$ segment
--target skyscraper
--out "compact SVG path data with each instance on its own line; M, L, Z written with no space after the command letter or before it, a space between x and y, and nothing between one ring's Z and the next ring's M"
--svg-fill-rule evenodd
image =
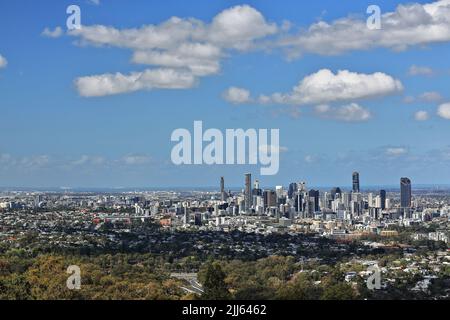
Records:
M338 197L339 198L341 198L342 192L342 190L338 187L331 189L331 199L334 200Z
M224 177L221 177L220 182L220 187L221 197L221 201L225 201L225 197L224 182Z
M360 191L360 186L359 173L357 172L353 172L352 176L353 188L354 189L352 189L354 193L359 193Z
M314 212L318 212L320 209L319 204L319 200L320 192L317 190L313 190L313 189L309 191L309 199L312 203L312 208Z
M411 180L408 178L404 177L400 179L401 203L401 207L404 208L410 208L411 206L411 199L412 195L411 188Z
M297 190L297 183L290 183L288 190L288 195L289 199L293 199L294 195Z
M264 203L264 207L266 208L271 207L275 207L277 204L277 199L276 192L272 190L264 190L263 195Z
M385 210L386 208L386 191L384 190L380 190L380 198L381 206L380 206L382 210Z
M251 182L251 175L252 174L249 173L245 174L245 189L244 194L245 208L245 212L249 212L252 206L252 201Z

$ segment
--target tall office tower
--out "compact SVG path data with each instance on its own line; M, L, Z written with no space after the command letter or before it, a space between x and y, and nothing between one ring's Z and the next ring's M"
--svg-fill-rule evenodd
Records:
M283 197L284 193L283 186L276 186L276 190L277 198L279 198Z
M382 210L385 210L386 208L386 191L384 190L380 190L380 198L381 204L380 206Z
M331 193L331 199L334 200L337 198L341 198L342 192L340 188L338 186L337 188L333 188L330 193Z
M346 193L343 193L341 198L342 200L342 202L345 208L349 208L351 206L352 196L351 196L352 194L348 192L344 192Z
M299 192L295 194L295 196L294 203L296 212L303 212L304 210L303 201L304 203L304 197L302 192Z
M244 194L245 208L245 212L249 212L252 206L252 201L251 182L251 174L249 173L247 174L245 174L245 189Z
M360 186L359 173L357 172L353 172L352 176L353 188L354 189L352 189L354 193L359 193L360 191Z
M299 183L298 183L297 187L298 192L307 192L306 183L307 182L301 182Z
M374 207L378 209L381 209L381 197L378 195L377 195L374 200Z
M182 209L184 209L184 213L183 222L185 224L189 224L190 220L189 213L188 214L188 209L186 206Z
M369 193L368 196L368 206L369 208L374 206L374 202L373 193Z
M411 190L411 181L409 178L403 177L400 182L401 196L401 207L404 208L410 208L411 206L411 199L412 195Z
M257 178L254 183L254 189L260 189L260 186L259 181Z
M264 207L268 208L269 207L276 207L277 205L277 199L276 192L272 190L264 190L263 195L264 203Z
M293 199L294 196L296 191L297 191L297 183L290 183L288 190L288 197L289 199Z
M225 201L225 197L224 182L224 177L221 177L220 182L220 187L221 197L221 201Z
M258 180L255 180L254 187L252 191L253 198L255 198L255 196L262 196L262 189L260 189L260 185ZM254 202L253 203L254 205Z
M316 212L320 211L319 203L319 199L320 193L318 190L313 190L313 189L309 191L309 198L311 202L313 202L312 210L313 209L315 213Z

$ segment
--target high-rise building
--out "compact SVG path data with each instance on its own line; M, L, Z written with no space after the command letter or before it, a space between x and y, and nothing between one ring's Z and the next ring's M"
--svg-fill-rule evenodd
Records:
M330 195L331 193L331 199L334 200L337 198L340 198L342 194L342 190L338 187L331 189Z
M360 191L360 186L359 173L357 172L353 172L352 177L353 187L352 189L354 193L359 193Z
M276 186L276 190L277 198L279 198L283 197L284 193L283 186Z
M260 186L259 181L257 178L254 183L254 187L252 191L252 193L253 197L258 196L262 196L262 189L260 189ZM254 202L253 203L254 205Z
M411 206L412 193L411 190L411 180L408 178L404 177L400 179L401 203L401 207L404 208L410 208Z
M264 207L268 208L271 207L276 207L277 205L277 199L276 192L272 190L264 190L263 195L264 203Z
M252 200L251 181L251 175L252 174L248 173L246 174L245 175L245 189L244 194L245 212L249 212L252 206Z
M374 206L374 200L373 193L369 193L368 196L368 207L370 208Z
M317 190L313 190L313 189L309 191L309 199L311 203L312 201L312 209L315 213L316 212L320 211L319 202L320 192Z
M297 183L290 183L288 190L288 197L289 199L293 199L296 191L297 191Z
M224 179L224 177L221 177L220 182L220 187L221 197L221 201L225 201L225 196L226 198L225 194Z
M380 200L381 204L380 206L382 210L385 210L386 208L386 191L384 190L380 190Z

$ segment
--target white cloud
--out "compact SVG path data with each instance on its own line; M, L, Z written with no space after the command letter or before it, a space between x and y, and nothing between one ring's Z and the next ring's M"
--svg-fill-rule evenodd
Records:
M434 75L434 73L433 69L429 68L430 67L418 66L414 65L409 68L408 73L409 75L414 76L422 75L426 76L430 76Z
M125 156L121 159L124 164L132 166L133 165L144 165L150 163L151 159L151 157L144 155L128 155L126 156Z
M408 149L403 147L390 147L386 149L385 152L386 155L392 157L398 157L404 155L408 153Z
M96 5L100 5L100 0L88 0L89 3Z
M296 35L287 37L281 40L279 45L287 49L290 57L294 58L306 53L312 53L324 55L333 55L355 50L367 50L375 48L388 48L394 50L403 50L413 46L421 46L429 44L450 41L450 0L442 0L427 4L400 4L395 11L384 13L381 18L382 30L370 30L366 25L366 20L352 17L343 18L330 22L321 21L312 25L306 30L300 32Z
M305 162L310 164L314 163L318 161L318 158L316 156L312 155L306 155L304 158L304 160Z
M43 167L49 164L51 158L47 155L38 155L36 156L31 156L20 159L19 164L21 166L27 168L38 168Z
M6 168L30 169L38 169L47 166L51 161L51 157L47 155L32 155L21 157L15 157L9 154L0 153L0 163L3 169Z
M425 121L429 119L429 115L427 111L417 111L415 114L415 120L420 121Z
M169 51L152 50L142 51L137 51L133 54L132 61L135 63L160 66L176 68L188 68L195 76L204 76L213 74L217 74L220 70L220 65L219 61L223 54L219 47L210 44L190 43L185 43L174 49Z
M101 25L85 26L78 30L74 30L69 33L79 38L83 41L90 44L112 46L137 50L170 50L182 45L192 43L203 43L215 45L221 48L233 48L243 50L249 49L255 40L268 36L277 32L277 25L268 23L259 11L247 5L243 5L226 9L213 18L212 23L208 24L198 19L173 17L158 25L145 25L140 28L119 30L115 28Z
M135 63L149 65L157 67L174 69L173 73L190 73L193 78L201 77L219 73L221 68L221 62L231 50L244 51L252 49L256 41L276 33L279 28L274 24L268 23L260 12L246 4L227 9L215 16L209 24L197 19L173 17L157 25L145 25L139 28L121 30L116 28L102 25L85 26L78 30L73 30L68 33L78 38L81 44L100 46L110 46L133 50L133 55L131 61ZM104 90L105 92L122 93L144 89L148 87L148 85L122 85L120 89ZM111 82L113 77L109 74L93 76L100 79L107 79L106 82ZM134 75L138 73L133 73L127 80L119 82L133 82ZM167 86L164 88L178 88L179 86ZM119 74L117 78L123 78ZM120 79L114 79L116 83Z
M384 96L402 91L403 87L401 82L386 74L379 72L371 74L366 74L351 72L347 70L340 70L335 74L328 69L323 69L306 77L288 94L275 93L270 96L271 103L298 105L325 103L340 101L346 101ZM266 102L267 104L267 96L265 96Z
M102 168L108 169L127 166L128 167L145 165L151 163L152 159L150 156L141 154L130 154L111 159L97 155L82 155L78 157L69 158L65 157L52 157L48 155L28 155L20 157L14 156L7 153L0 153L0 171L5 170L31 170L50 169L75 170L92 168L96 170Z
M250 91L242 88L234 87L230 87L230 88L226 90L223 94L223 98L227 101L234 104L239 104L248 103L252 101Z
M62 28L58 26L53 30L52 30L47 27L44 30L41 34L42 36L52 38L56 38L60 37L63 33L63 32Z
M349 122L361 122L369 120L372 116L370 110L366 109L355 103L351 103L351 104L338 107L332 107L328 105L319 105L315 107L315 113L321 117L342 121Z
M423 101L428 102L438 102L442 100L444 98L437 92L426 92L422 94L421 94L419 98Z
M288 148L287 147L279 146L278 147L271 145L262 145L259 147L259 151L265 153L278 153L287 152L288 150Z
M75 80L75 85L80 95L84 97L97 97L131 92L139 90L164 89L185 89L193 87L196 82L196 78L190 73L172 69L152 69L141 72L136 72L126 75L120 73L89 76L85 77L81 77Z
M102 165L106 163L106 159L104 157L98 156L82 155L79 159L75 160L70 163L73 166L92 165Z
M447 103L440 105L438 108L437 114L442 118L450 120L450 103Z
M263 15L258 11L247 5L243 5L241 6L236 6L225 10L216 16L213 20L209 28L208 39L214 43L217 43L225 47L232 47L241 50L246 50L251 47L255 39L262 38L277 33L277 25L267 23Z
M5 68L6 67L8 63L5 57L3 57L0 53L0 69L3 68Z

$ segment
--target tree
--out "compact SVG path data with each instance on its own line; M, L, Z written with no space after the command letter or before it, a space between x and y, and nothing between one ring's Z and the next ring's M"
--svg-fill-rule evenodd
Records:
M208 264L204 278L203 286L204 288L204 293L202 296L203 299L208 300L225 300L230 298L230 295L227 286L225 282L225 278L226 276L218 262Z
M340 283L334 284L330 286L326 286L323 293L322 298L324 300L353 300L357 298L354 289L349 285L345 283L341 282Z

